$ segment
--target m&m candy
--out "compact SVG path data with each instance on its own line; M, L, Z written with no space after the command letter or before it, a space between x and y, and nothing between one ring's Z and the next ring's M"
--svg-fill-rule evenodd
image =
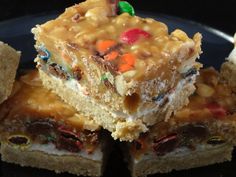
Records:
M133 9L132 5L125 1L120 1L118 4L119 13L121 14L124 13L128 13L132 16L136 15L135 14L134 7Z
M39 58L45 61L47 61L51 56L50 52L45 48L44 47L40 47L38 50L38 54Z

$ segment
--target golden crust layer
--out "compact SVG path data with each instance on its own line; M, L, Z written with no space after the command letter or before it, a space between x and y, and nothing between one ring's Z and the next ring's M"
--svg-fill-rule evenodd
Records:
M193 151L191 151L191 153L171 155L173 156L154 157L149 159L143 159L136 163L133 161L130 162L129 167L131 171L132 177L145 177L148 175L158 173L165 173L169 172L173 170L180 170L194 168L220 163L227 161L230 161L232 157L233 146L231 145L225 145L221 146L215 147L214 146L206 148L203 150L199 150L197 149Z

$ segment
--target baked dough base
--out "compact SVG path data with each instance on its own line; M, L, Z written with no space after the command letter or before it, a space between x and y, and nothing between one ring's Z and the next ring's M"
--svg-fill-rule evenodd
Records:
M198 148L194 151L167 154L167 155L159 157L155 156L150 157L141 159L137 162L131 158L129 161L129 166L132 176L133 177L145 177L150 174L171 172L173 170L180 170L193 168L205 166L217 163L221 163L226 161L230 161L232 157L233 145L229 144L223 144L225 145L209 146L205 146L204 148L198 149Z
M21 165L22 166L26 166L33 167L50 170L54 171L57 173L61 173L66 172L77 175L90 176L95 176L93 177L101 176L103 172L103 160L101 161L97 161L81 157L82 156L74 155L56 155L48 154L42 151L35 151L27 149L23 149L15 148L5 143L1 143L1 153L2 161Z

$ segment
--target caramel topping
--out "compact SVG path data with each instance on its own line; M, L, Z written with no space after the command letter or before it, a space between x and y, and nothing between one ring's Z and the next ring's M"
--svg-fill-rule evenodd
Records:
M68 56L72 58L72 60L68 65L73 68L73 64L81 64L83 58L90 59L90 57L96 53L96 46L101 40L121 44L120 50L121 54L131 53L137 58L134 66L130 67L125 66L119 74L121 74L130 70L137 70L137 74L132 77L138 80L149 80L155 78L163 73L167 73L175 68L178 68L182 62L192 57L198 56L200 52L201 34L196 34L192 40L181 30L176 30L169 35L167 25L149 18L145 19L137 16L131 16L127 13L114 16L112 13L112 8L110 3L106 0L87 0L86 2L70 7L61 15L56 19L50 21L32 30L35 34L38 45L44 44L43 45L54 54L53 60L57 63L62 65L65 64L57 53L63 49L69 44L75 45L80 50L73 50L74 55ZM116 62L116 66L113 67L114 69L119 68L120 62ZM170 79L170 75L166 75L161 79ZM104 48L99 48L99 52L105 50L111 46ZM110 73L116 73L116 71Z
M204 69L200 71L200 75L197 80L197 89L194 95L190 96L189 104L180 110L176 112L174 116L170 118L168 122L160 122L151 128L151 134L156 135L157 131L159 136L164 136L170 131L172 131L175 127L182 126L186 124L190 124L198 122L224 121L231 120L236 120L236 97L232 93L232 91L230 87L224 83L221 82L219 77L220 77L218 72L212 68L207 68L209 69ZM211 80L208 79L211 78Z
M145 144L149 147L137 148L133 142L131 150L135 157L136 158L153 148L157 155L162 155L170 151L173 151L177 142L178 137L181 141L181 146L185 146L190 148L202 142L210 144L218 144L225 143L225 140L230 141L226 138L228 133L225 129L231 129L230 125L234 126L236 119L236 98L232 91L231 87L220 80L220 76L218 72L212 68L200 70L200 76L198 76L196 85L198 90L190 97L189 104L175 113L175 115L166 122L162 121L151 127L145 139L141 137L135 141L141 144ZM154 140L154 147L150 146ZM177 135L173 137L173 133ZM221 123L222 120L223 126Z
M21 77L19 81L15 83L20 86L11 97L10 99L0 106L0 110L2 114L5 114L6 118L10 119L37 118L51 118L59 121L63 121L68 124L76 128L81 129L88 129L95 130L99 128L99 126L93 122L91 118L84 117L78 114L74 108L65 103L55 94L48 90L43 87L36 71L32 71L27 74Z
M229 86L225 84L220 82L218 72L211 68L202 70L197 82L197 89L194 95L190 97L190 103L185 107L176 113L176 115L173 120L180 123L187 122L194 122L207 120L212 119L221 119L226 120L229 114L234 113L236 102L236 98L232 95L232 91Z

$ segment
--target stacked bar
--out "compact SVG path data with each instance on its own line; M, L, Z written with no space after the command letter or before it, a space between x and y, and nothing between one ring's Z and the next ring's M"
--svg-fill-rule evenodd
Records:
M167 26L162 23L149 18L142 18L134 15L133 8L126 2L122 1L117 4L108 0L87 0L87 1L66 9L64 13L54 20L49 21L45 24L36 26L32 31L35 36L36 44L35 46L38 52L38 56L35 60L42 80L45 87L50 89L57 94L66 102L74 107L84 115L93 117L95 122L111 132L114 139L118 139L126 141L131 141L138 137L140 133L148 131L148 127L162 120L168 120L172 113L181 108L188 103L188 98L194 91L195 78L201 65L195 61L201 52L201 35L197 33L191 40L184 32L178 29L169 34Z
M111 132L112 138L130 142L121 143L133 177L144 176L155 173L165 173L170 171L197 167L230 160L233 147L236 143L235 139L236 131L236 97L234 91L233 77L236 73L233 65L231 74L227 73L229 69L223 66L222 76L212 68L201 71L201 76L196 80L201 64L196 61L201 52L201 36L198 32L191 40L186 33L178 29L169 34L167 25L149 18L136 17L133 7L125 1L95 0L89 0L66 9L64 13L54 20L49 21L32 29L35 37L38 54L35 60L39 72L31 71L15 82L14 88L9 99L0 106L0 130L1 152L3 161L52 170L56 172L67 172L78 175L93 176L101 176L108 151L108 141L101 128L106 129ZM231 63L235 63L235 49L229 57ZM221 78L228 78L230 74L231 80ZM195 83L197 88L194 94L195 88Z
M20 54L21 55L19 51L17 51L10 46L0 41L0 73L1 71L0 78L0 103L1 103L6 100L11 93L16 74L16 70L17 70L20 58Z
M9 99L0 106L0 118L1 122L0 129L1 151L1 157L3 161L19 164L22 166L28 166L52 170L58 173L67 172L78 175L93 176L101 176L103 171L103 166L106 156L107 149L104 153L104 149L107 143L107 139L103 135L99 126L91 118L80 115L75 109L61 101L61 99L56 95L43 87L36 71L32 71L25 75L15 82L14 88Z
M193 168L231 160L232 156L232 150L236 143L235 139L236 131L236 97L229 85L225 84L223 80L220 80L220 74L212 68L208 69L202 70L196 84L197 88L196 93L190 97L190 103L179 111L167 122L161 122L153 126L148 133L143 134L135 141L128 144L125 152L131 172L133 177L140 176L146 176L155 173L165 173L173 170L177 170Z

